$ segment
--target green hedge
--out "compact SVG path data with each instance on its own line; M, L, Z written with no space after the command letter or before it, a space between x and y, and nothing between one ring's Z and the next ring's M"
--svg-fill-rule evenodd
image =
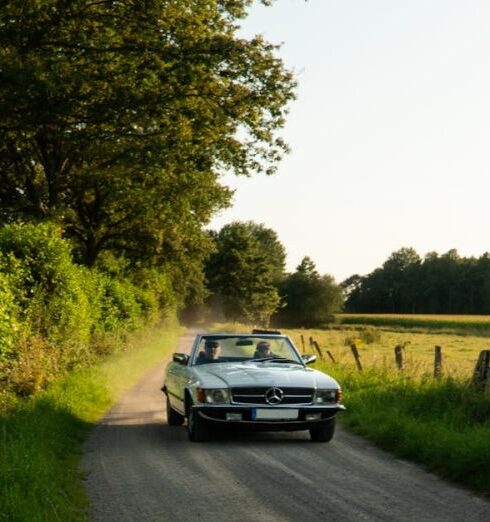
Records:
M16 303L15 296L11 283L11 279L8 274L0 272L0 365L4 364L8 356L14 352L21 326L19 318L19 309Z
M62 238L60 230L52 224L9 224L0 229L0 383L2 387L19 395L29 395L41 389L66 371L89 365L101 354L110 353L123 345L128 333L156 323L164 311L172 307L174 303L171 286L166 276L154 270L143 270L130 274L104 272L79 266L73 262L70 242Z

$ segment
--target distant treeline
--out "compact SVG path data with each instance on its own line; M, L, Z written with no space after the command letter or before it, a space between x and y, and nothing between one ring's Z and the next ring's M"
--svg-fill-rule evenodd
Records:
M414 313L437 314L490 314L490 253L485 253L480 258L459 256L457 250L453 249L442 255L430 251L423 259L413 248L403 248L390 255L383 265L366 276L354 275L345 280L341 285L346 293L345 310L349 312L362 313Z

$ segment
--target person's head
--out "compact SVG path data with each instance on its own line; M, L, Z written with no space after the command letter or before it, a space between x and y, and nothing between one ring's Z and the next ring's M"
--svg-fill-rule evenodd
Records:
M262 357L266 357L270 355L271 355L270 343L267 341L261 341L257 343L256 351L257 351L258 356Z
M207 358L210 359L218 359L221 351L221 347L218 341L214 341L208 340L205 344L205 353Z

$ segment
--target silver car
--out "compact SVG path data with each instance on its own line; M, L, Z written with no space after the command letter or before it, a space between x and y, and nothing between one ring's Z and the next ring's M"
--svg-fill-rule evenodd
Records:
M196 336L190 355L179 353L173 354L173 360L166 368L162 389L167 399L167 417L169 425L183 425L186 418L188 436L191 441L203 441L210 438L213 427L232 428L242 430L279 431L308 430L312 441L326 442L332 439L335 428L335 415L346 408L341 403L341 390L338 383L325 373L306 367L316 359L314 355L300 355L288 336L277 334L202 334Z

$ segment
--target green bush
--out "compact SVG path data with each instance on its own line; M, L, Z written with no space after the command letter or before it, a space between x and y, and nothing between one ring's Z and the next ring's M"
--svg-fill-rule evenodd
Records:
M21 326L19 319L19 309L15 300L15 295L11 285L11 277L7 274L0 271L0 378L2 365L5 361L6 357L14 351Z
M52 225L42 224L38 225L8 225L0 229L0 251L8 262L3 265L7 272L11 272L15 265L19 266L23 276L21 281L17 281L15 298L22 311L31 331L41 335L53 343L60 343L78 348L87 344L89 340L92 322L88 295L84 288L84 280L80 268L72 262L70 244L60 237L60 231Z
M100 324L103 330L110 331L114 331L122 329L133 330L137 328L140 324L143 314L141 303L136 299L135 292L135 287L127 280L115 280L108 277L101 276L100 280L103 285L103 292L101 304L102 310Z
M377 329L373 327L368 326L362 328L358 330L357 335L353 337L351 336L346 337L344 343L347 347L353 344L370 344L381 341L381 332Z
M62 238L59 229L50 224L25 225L11 224L0 229L0 382L6 383L4 388L24 397L38 391L67 371L91 364L97 356L112 353L125 345L127 334L145 326L154 325L162 315L162 310L169 311L176 303L169 278L155 269L141 269L131 273L123 260L113 260L110 271L103 271L79 266L73 262L70 242Z
M172 282L170 276L166 272L152 268L141 268L132 274L131 280L135 286L151 294L152 303L159 311L168 312L177 308L178 303L172 286ZM156 298L156 302L152 301Z

